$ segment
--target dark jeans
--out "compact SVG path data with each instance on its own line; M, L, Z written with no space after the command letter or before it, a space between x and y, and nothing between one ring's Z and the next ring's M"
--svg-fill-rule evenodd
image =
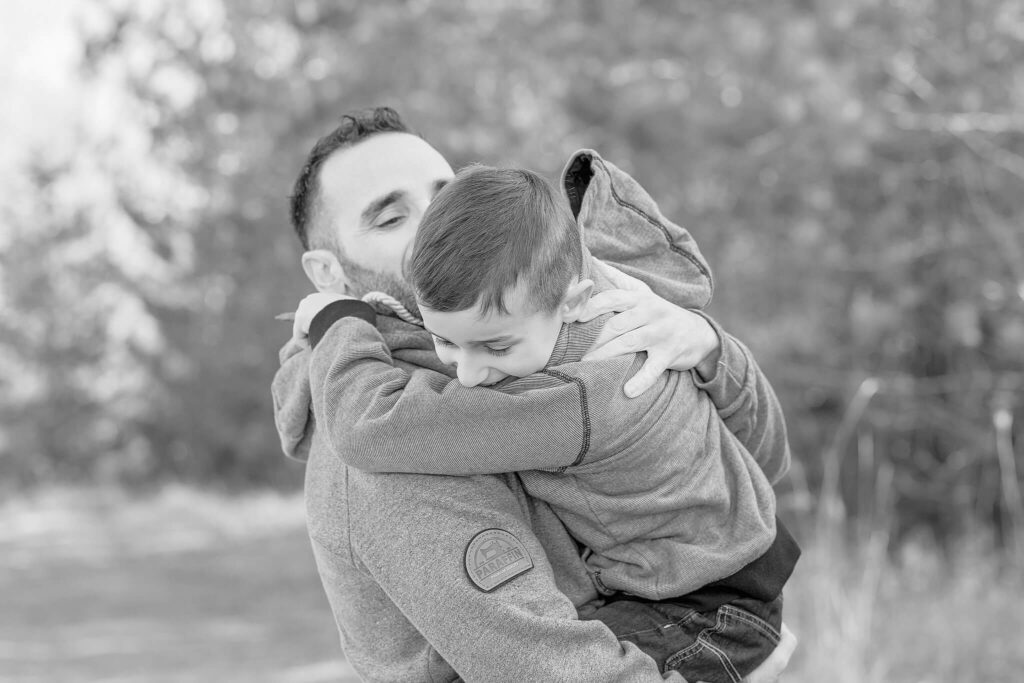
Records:
M780 639L782 595L768 603L752 598L736 598L712 611L702 612L678 602L631 600L625 597L612 600L589 617L603 621L620 640L632 642L657 662L662 671L677 670L690 683L737 683L766 659L776 647Z

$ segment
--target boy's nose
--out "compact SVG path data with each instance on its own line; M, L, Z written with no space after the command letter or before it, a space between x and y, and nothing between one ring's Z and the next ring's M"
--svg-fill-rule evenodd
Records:
M486 379L488 375L488 371L486 367L475 366L469 363L459 362L456 366L456 370L457 376L461 384L466 387L473 387L478 385Z
M446 346L435 344L435 351L440 361L447 366L458 366L462 354L459 350Z

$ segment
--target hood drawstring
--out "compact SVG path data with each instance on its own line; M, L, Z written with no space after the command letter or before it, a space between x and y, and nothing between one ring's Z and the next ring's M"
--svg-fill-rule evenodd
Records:
M384 308L394 313L402 320L419 326L423 326L423 321L415 316L400 302L392 296L383 292L375 291L371 291L362 297L363 301L370 304L379 309Z

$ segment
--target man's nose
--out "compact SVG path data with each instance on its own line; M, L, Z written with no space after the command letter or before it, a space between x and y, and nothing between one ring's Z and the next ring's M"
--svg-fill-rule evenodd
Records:
M488 371L486 367L479 366L472 363L461 360L455 364L457 376L461 384L466 387L473 387L478 385L484 381L488 375Z

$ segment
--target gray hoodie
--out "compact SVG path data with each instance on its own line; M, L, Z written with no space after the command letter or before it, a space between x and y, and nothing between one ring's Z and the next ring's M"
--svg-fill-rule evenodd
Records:
M455 397L439 413L435 404L421 414L429 422L404 421L422 456L445 460L444 430L430 428L437 415L460 410L459 396L470 394L474 405L485 395L515 402L522 394L461 388L434 356L430 339L423 329L382 316L375 328L352 317L332 326L315 352L286 359L274 383L275 415L286 453L309 458L306 493L309 529L318 563L350 659L366 678L376 680L421 680L425 665L436 668L442 681L450 664L468 680L640 680L658 673L628 645L618 646L591 623L566 621L566 599L584 611L597 594L574 543L556 519L551 505L525 495L520 477L456 477L362 473L343 464L389 446L372 435L393 419L395 406ZM661 217L655 204L631 178L590 151L575 154L563 175L568 197L582 225L588 248L623 269L644 276L658 293L682 305L703 306L711 295L711 276L688 232ZM789 453L777 400L744 346L721 332L722 352L718 371L710 382L694 381L713 401L727 429L739 437L751 457L774 479L787 468ZM588 424L577 383L570 381L528 392L536 424L545 419L560 427L544 433L554 457L543 465L582 466L583 441L607 426ZM487 523L510 534L529 558L529 566L486 594L467 574L468 551ZM480 472L507 470L504 458L538 450L522 446L518 419L510 419L507 427L478 441ZM372 353L363 345L338 367L338 350L359 339L374 346ZM339 388L361 405L342 407L331 387ZM389 614L388 628L373 625ZM564 463L557 459L568 452L574 457ZM454 560L462 544L463 563ZM376 361L349 362L376 355ZM547 390L550 400L535 400Z

